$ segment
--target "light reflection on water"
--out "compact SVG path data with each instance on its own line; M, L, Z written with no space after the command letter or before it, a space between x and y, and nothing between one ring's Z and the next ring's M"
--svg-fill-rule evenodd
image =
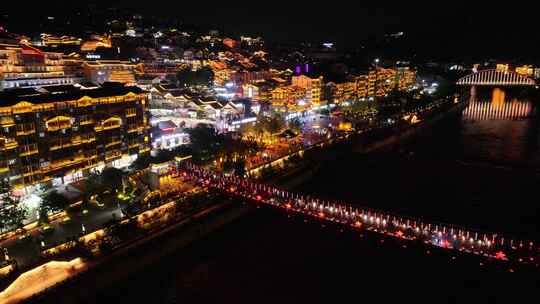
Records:
M492 92L491 100L479 97L475 93L471 97L470 104L467 109L464 110L463 117L467 120L511 120L528 118L532 113L532 103L528 100L521 100L515 97L507 97L505 91L496 87Z
M466 161L479 161L507 166L530 167L540 169L539 143L540 139L540 127L533 102L527 99L523 99L513 96L502 89L494 88L490 94L477 94L473 89L469 106L464 110L459 126L449 126L451 136L456 136L455 149L456 157Z

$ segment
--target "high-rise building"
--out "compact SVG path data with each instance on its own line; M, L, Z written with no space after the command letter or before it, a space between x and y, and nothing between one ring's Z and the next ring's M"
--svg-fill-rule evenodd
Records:
M40 183L51 181L55 184L72 182L82 177L89 169L107 166L123 167L131 163L138 155L149 151L147 100L147 93L136 87L126 87L119 84L107 84L101 87L90 89L84 89L71 86L53 86L40 89L16 89L0 93L0 178L8 178L11 184L27 192L30 186Z

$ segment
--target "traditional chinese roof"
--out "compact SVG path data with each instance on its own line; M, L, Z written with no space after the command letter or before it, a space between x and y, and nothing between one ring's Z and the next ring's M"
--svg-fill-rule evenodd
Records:
M0 92L0 107L12 106L22 101L38 104L54 102L59 102L77 100L85 96L93 98L97 98L113 96L121 96L129 93L140 94L146 92L138 87L130 86L124 86L120 84L105 83L103 86L97 88L83 89L73 86L55 86L56 88L52 89L46 88L46 91L38 91L34 89L16 89Z

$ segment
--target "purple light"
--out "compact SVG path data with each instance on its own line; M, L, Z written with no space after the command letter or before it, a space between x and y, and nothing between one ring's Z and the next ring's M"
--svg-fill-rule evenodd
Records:
M305 66L305 72L308 73L309 73L309 64L306 63Z
M296 72L296 74L301 74L301 67L300 66L296 66L295 70Z

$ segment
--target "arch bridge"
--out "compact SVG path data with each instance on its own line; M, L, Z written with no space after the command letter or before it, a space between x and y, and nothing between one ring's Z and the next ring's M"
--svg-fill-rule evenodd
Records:
M488 70L483 70L463 77L457 81L456 85L467 86L536 86L536 81L528 77L518 73L510 71L503 71L492 69Z

